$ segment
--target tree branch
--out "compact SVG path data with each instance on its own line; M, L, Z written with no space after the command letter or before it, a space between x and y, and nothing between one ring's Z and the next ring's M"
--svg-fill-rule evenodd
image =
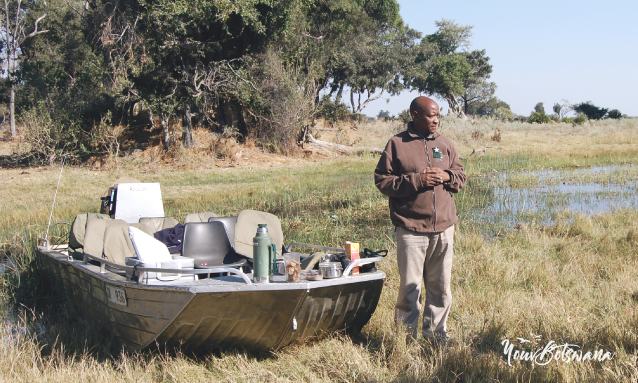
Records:
M34 31L30 33L31 34L25 36L21 43L28 39L28 38L33 37L39 34L48 32L48 30L46 30L38 31L38 23L48 15L45 12L44 14L35 20L34 27Z

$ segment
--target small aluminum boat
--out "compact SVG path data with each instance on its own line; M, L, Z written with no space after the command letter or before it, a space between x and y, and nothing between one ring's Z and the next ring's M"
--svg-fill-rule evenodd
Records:
M286 283L286 276L273 276L271 283L254 284L250 273L244 273L240 269L223 267L183 269L150 268L118 264L101 257L85 254L83 260L76 260L70 256L64 245L51 247L45 243L36 249L44 267L52 276L55 284L65 292L66 297L102 327L109 330L122 345L131 350L147 349L155 346L193 350L221 347L236 347L258 350L277 350L299 339L311 338L346 328L361 329L375 312L386 274L377 270L352 276L352 267L382 261L381 256L356 260L344 270L342 277L317 281L301 280L295 283ZM173 281L150 283L143 276L151 273L182 275ZM343 251L338 249L307 245L314 248ZM127 278L127 273L141 278ZM290 247L304 245L291 242ZM209 275L224 275L215 278Z

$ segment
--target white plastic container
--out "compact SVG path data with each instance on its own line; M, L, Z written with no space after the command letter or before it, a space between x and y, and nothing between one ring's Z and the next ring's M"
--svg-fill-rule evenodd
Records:
M136 258L130 257L126 257L126 266L135 266L147 268L174 269L190 269L194 268L194 259L180 256L173 256L173 260L160 262L143 262ZM183 278L194 279L195 275L189 274L168 273L160 272L144 272L146 273L135 272L135 277L132 272L127 272L127 280L133 280L140 277L144 278L144 281L150 282L154 280L165 282L174 281Z

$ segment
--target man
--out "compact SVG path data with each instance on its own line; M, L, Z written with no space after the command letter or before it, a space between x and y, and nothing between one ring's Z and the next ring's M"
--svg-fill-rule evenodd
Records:
M458 221L455 204L451 193L456 193L465 185L466 177L453 142L436 131L439 125L439 106L432 100L425 97L416 97L409 106L413 121L408 123L407 130L390 139L375 170L375 184L380 191L389 197L390 216L395 228L397 243L397 258L400 276L400 285L395 311L395 322L406 326L410 334L416 339L421 305L421 282L425 281L426 294L423 315L423 336L434 341L447 341L446 324L452 301L450 286L453 249L454 224Z

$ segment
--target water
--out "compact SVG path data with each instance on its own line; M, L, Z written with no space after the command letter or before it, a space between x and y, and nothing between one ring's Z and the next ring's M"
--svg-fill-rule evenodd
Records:
M569 170L543 170L505 173L479 179L478 186L486 189L488 203L463 214L462 218L479 223L489 231L513 228L522 223L526 224L535 223L543 225L553 225L559 217L572 217L576 214L592 215L609 212L623 208L638 209L638 166L630 165L615 165L602 167L580 168Z

